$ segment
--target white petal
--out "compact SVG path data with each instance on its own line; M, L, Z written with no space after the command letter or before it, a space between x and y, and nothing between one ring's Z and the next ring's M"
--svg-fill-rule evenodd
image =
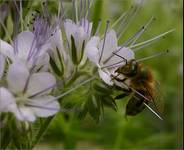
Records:
M97 65L99 64L100 53L98 49L95 47L88 47L88 49L86 49L86 55L89 59L91 61Z
M53 87L56 83L56 81L53 75L49 73L45 72L40 72L42 73L36 73L31 76L30 79L27 90L28 95L30 96L35 94L39 92L46 90L45 92L42 93L42 95L46 93L48 93L53 89L50 87ZM51 88L51 89L47 90L45 89L49 89L47 88Z
M8 86L12 92L17 93L22 92L24 90L26 83L27 80L29 76L29 72L25 64L21 62L15 61L17 62L14 62L11 66L10 64L7 77L8 85Z
M100 39L98 36L95 36L91 37L91 39L87 42L86 47L87 50L89 47L97 47L99 43Z
M28 121L32 122L35 121L36 118L33 111L31 111L33 110L28 107L22 106L21 106L19 107L18 108L14 113L14 114L18 120L24 121Z
M14 60L15 57L13 47L11 45L4 41L0 40L0 53L5 56L11 58L9 59Z
M64 26L66 35L69 42L70 44L71 39L71 35L72 35L76 32L77 28L77 26L72 20L68 19L67 18L64 22Z
M30 100L32 101L29 101L30 106L29 106L32 110L36 116L41 117L46 117L51 116L55 114L60 110L60 106L57 100L53 100L56 98L52 96L44 96L42 97L37 98ZM31 106L32 104L32 108Z
M57 56L56 48L58 48L59 52L60 55L63 56L64 59L66 59L66 55L67 55L65 51L63 42L61 30L59 29L58 28L56 32L51 39L51 44L53 48L52 48L54 53L54 57L56 55Z
M105 66L116 64L121 65L121 66L126 64L124 60L124 58L123 60L124 57L128 62L130 60L131 60L135 58L134 56L134 52L130 49L126 47L124 47L120 49L120 47L117 48L121 50L116 53L117 54L120 56L115 55L111 55L114 56L110 58L112 59L107 60L109 61L105 63ZM122 63L117 63L120 62ZM122 57L123 57L123 58L120 58Z
M86 18L84 22L84 19L81 19L80 23L82 23L77 25L80 26L81 25L84 29L85 32L89 34L87 35L90 36L92 28L92 23L90 23Z
M26 60L28 56L30 49L31 51L31 46L33 49L35 45L32 47L33 43L34 35L32 32L28 31L23 31L25 32L20 32L22 33L18 34L15 40L16 45L17 43L18 53L18 58L23 59L21 60Z
M97 47L99 43L100 39L99 37L95 36L93 37L92 37L86 45L85 50L85 54L89 59L89 60L93 62L97 65L98 65L100 56L100 52L98 48Z
M117 39L116 32L114 30L110 30L106 35L104 49L103 48L104 39L100 41L99 48L99 49L101 53L103 49L103 52L101 62L102 62L106 61L107 57L108 59L109 57L112 53L114 51L117 49Z
M84 28L80 27L77 27L76 31L73 35L75 41L75 45L77 50L77 57L79 58L81 55L81 53L83 42L86 38L87 40L87 35L85 31L84 32Z
M45 43L44 46L43 44L39 51L38 55L37 56L39 57L43 55L48 52L48 50L52 49L52 47L51 43L47 42L49 43Z
M135 56L134 52L130 49L126 47L124 47L117 53L121 56L122 56L127 59L127 61L131 60L135 58Z
M1 78L2 77L4 72L5 60L4 56L0 54L0 80Z
M106 70L106 72L100 69L98 70L100 78L107 84L109 85L113 85L113 83L110 76L110 72L109 74Z
M49 62L50 58L48 54L49 53L46 53L42 55L38 58L35 69L35 73L37 69L38 70L39 68L39 72L49 71L48 70L49 66Z
M11 112L15 110L16 110L16 105L15 100L13 96L6 88L2 87L0 87L0 112Z

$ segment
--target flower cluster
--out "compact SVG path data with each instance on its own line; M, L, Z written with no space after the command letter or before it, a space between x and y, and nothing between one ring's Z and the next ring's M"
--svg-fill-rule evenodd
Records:
M56 96L54 91L58 91L57 89L58 83L61 79L65 82L72 78L75 71L85 66L89 59L97 68L99 76L108 86L118 85L117 86L123 87L122 83L112 80L117 74L116 69L125 65L130 61L135 59L135 51L149 45L172 31L166 32L141 43L136 43L137 40L142 34L148 26L154 19L149 20L139 31L124 43L122 45L118 45L119 33L110 26L110 22L107 20L105 32L101 36L97 31L94 35L92 31L94 23L89 21L87 17L89 13L89 9L91 5L90 1L81 0L80 14L79 12L75 11L76 19L74 20L66 18L62 2L60 2L60 9L58 13L58 16L50 17L46 5L44 4L43 13L35 14L31 14L34 16L32 26L28 29L23 31L15 36L9 43L0 38L0 112L11 112L18 120L25 121L35 121L37 117L46 117L55 115L61 109L58 100L61 96ZM129 14L125 15L125 20L129 20L135 15ZM74 10L76 10L76 1L73 1ZM81 7L83 2L85 3L85 7ZM120 22L123 17L121 16L118 22ZM122 81L124 78L122 75L121 77Z

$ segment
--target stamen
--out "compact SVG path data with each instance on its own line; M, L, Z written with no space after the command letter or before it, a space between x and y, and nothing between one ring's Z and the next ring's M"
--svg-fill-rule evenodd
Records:
M63 82L61 82L56 84L55 84L43 90L38 92L33 95L29 96L29 98L32 98L37 96L47 91L59 86L63 85Z
M86 13L86 17L89 18L90 12L90 0L88 0L88 8ZM89 32L89 30L90 22L88 22L87 31L88 34Z
M47 102L49 103L46 104L52 103L52 102L61 98L65 96L79 88L89 82L90 82L96 78L95 76L93 77L92 77L86 80L79 84L67 91L60 95L59 95L53 99Z
M43 109L56 111L63 112L76 112L80 110L74 109L69 109L61 108L59 109L51 107L42 106L31 104L27 103L29 104L25 104L25 106L38 108Z
M73 18L76 22L77 24L78 20L78 11L76 5L76 1L74 0L72 0L72 4L73 10L72 9L73 14Z
M55 99L59 99L65 96L74 91L80 87L84 85L89 82L90 82L96 78L95 76L93 77L92 77L84 81L73 88L72 88L64 93L56 97Z
M134 45L134 44L138 39L144 32L147 28L152 22L153 21L156 19L153 17L148 21L149 22L142 27L131 37L117 50L118 52L121 48L126 47L131 43L130 47L131 46Z
M119 29L117 31L119 32L116 32L121 34L118 34L118 38L119 40L129 26L132 21L134 18L138 13L136 12L138 12L140 8L139 5L134 6L136 7L132 7L132 13L130 10L130 13L126 15L126 16L122 22Z
M60 0L61 11L60 18L62 15L64 20L66 18L65 15L65 9L64 9L62 1L64 0Z
M130 46L135 44L136 42L144 32L152 22L156 20L154 17L150 17L152 18L146 23L148 24L144 25L144 27L142 31L137 35L133 41Z
M111 22L107 21L106 26L104 38L102 48L102 50L100 55L99 64L102 58L103 53L105 45L106 37L107 32L109 27L109 23Z
M102 21L101 20L101 18L98 22L97 28L95 33L94 36L96 36L100 33L99 32L101 25Z
M135 47L142 46L143 45L151 42L161 38L170 33L174 31L176 29L172 29L168 31L161 34L150 39L143 42L138 43L129 47L131 49Z
M61 11L61 6L60 1L58 1L59 5L58 3L58 16L57 14L59 20L60 17Z
M164 39L166 37L164 36L162 37L161 37L148 43L142 45L142 46L132 49L135 53L136 52L143 49L144 48L158 41L162 38Z
M86 15L87 19L88 18L90 14L90 9L91 5L90 0L88 0L88 5Z
M15 5L15 7L17 11L20 18L21 28L22 32L23 30L23 25L25 28L26 24L25 26L22 16L22 2L20 1L19 0L20 8L18 6L16 0L13 0L13 1Z
M25 22L23 22L22 9L22 1L20 1L20 14L21 26L21 31L23 31L23 23Z
M84 0L84 13L83 20L84 18L83 23L84 21L83 26L85 29L85 24L86 20L85 22L86 18L85 20L86 16L86 9L87 11L86 6L86 0Z
M140 31L138 31L131 37L126 41L124 43L119 49L118 51L124 47L127 47L132 41L138 37L139 37L140 33L143 33L141 32L145 30L145 26L143 26L138 30Z
M136 60L136 62L139 62L151 59L157 57L162 56L160 55L164 55L170 52L169 51L169 50L164 51L166 52L162 52L155 54L154 55L143 58Z
M123 18L124 20L124 18L127 14L127 12L124 12L115 22L111 27L112 28L114 28Z
M83 8L83 4L82 0L80 0L80 9L79 13L80 12L79 16L80 22L80 26L81 24L82 14Z

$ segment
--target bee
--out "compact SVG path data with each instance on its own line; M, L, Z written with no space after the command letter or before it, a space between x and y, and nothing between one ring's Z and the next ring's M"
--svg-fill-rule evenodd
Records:
M128 116L134 116L140 113L147 107L161 119L163 119L155 112L157 111L160 115L160 112L155 102L156 96L157 98L156 86L156 82L150 69L146 66L141 63L140 63L133 59L126 63L125 65L121 66L114 71L118 75L116 76L112 75L113 80L118 81L116 82L123 83L121 84L127 88L120 88L122 89L124 93L120 95L119 95L114 99L120 99L126 96L132 95L127 104L126 103L126 108L125 115ZM154 111L148 104L152 103L156 109L156 111ZM123 76L123 79L119 77L119 76Z

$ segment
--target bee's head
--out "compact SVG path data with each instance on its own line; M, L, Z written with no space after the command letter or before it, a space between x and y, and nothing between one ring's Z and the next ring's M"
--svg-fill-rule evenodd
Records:
M127 62L127 64L123 66L118 68L115 72L122 74L129 77L136 75L137 71L137 66L138 66L137 62L133 59L134 60L129 60L131 61Z

